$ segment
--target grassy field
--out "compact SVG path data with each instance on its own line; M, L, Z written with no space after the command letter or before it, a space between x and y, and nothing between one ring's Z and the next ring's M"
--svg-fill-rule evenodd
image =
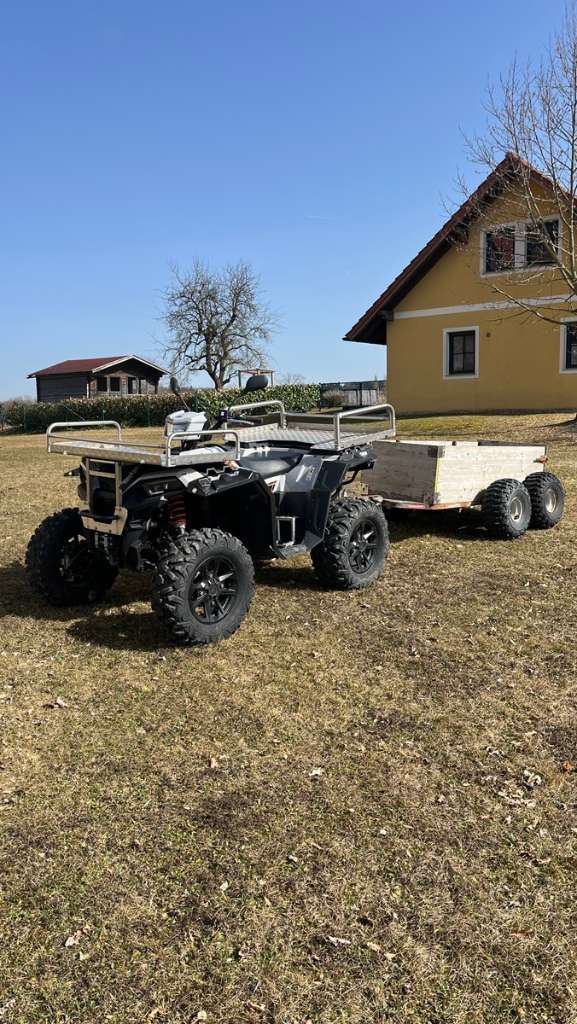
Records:
M474 517L417 518L391 527L392 547L386 574L370 592L327 593L316 584L307 559L260 569L254 608L239 633L219 647L195 652L171 646L149 609L147 578L123 575L105 603L89 610L53 611L29 593L22 560L29 535L44 515L74 501L74 482L62 478L69 461L45 455L42 437L0 437L0 1021L4 1024L192 1024L365 1024L421 1022L425 1024L562 1024L576 1020L577 717L576 553L577 434L562 415L402 421L401 434L549 441L552 465L569 491L567 513L560 528L511 543L487 541Z

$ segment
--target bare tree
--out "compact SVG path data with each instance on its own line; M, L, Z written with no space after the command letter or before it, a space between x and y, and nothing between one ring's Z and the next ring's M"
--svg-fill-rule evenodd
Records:
M181 272L177 266L172 268L173 279L165 294L166 307L163 317L170 338L163 347L174 371L187 374L204 371L209 375L216 389L223 388L232 378L237 370L265 364L266 344L270 339L276 325L275 318L266 304L259 299L260 282L250 266L242 261L215 272L202 262L197 260L189 272Z
M287 372L282 374L280 379L280 383L286 385L301 385L306 382L306 378L300 373Z
M532 255L525 279L527 286L537 278L560 282L568 292L570 308L577 309L577 20L574 6L566 11L561 28L551 41L544 57L537 66L530 63L520 67L516 61L495 87L489 89L486 106L488 121L485 133L468 140L469 151L474 161L484 169L493 171L491 194L471 197L477 217L490 223L490 198L503 195L515 219L527 222L526 236ZM554 308L545 308L525 300L507 276L506 270L519 267L513 252L514 241L504 233L494 239L499 270L505 273L500 282L491 281L493 290L508 299L516 308L540 319L558 323L567 310L556 315Z

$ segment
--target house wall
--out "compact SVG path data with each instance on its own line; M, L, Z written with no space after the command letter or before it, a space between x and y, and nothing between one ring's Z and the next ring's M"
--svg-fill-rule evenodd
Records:
M37 400L41 402L57 402L71 397L82 398L87 396L87 374L68 374L66 375L52 375L36 378L37 394Z
M556 301L559 296L567 296L568 290L558 271L546 270L535 276L535 270L482 276L481 270L482 227L477 224L471 231L467 243L448 251L395 308L393 320L387 324L387 358L389 399L400 413L443 412L501 410L577 410L577 373L562 373L560 367L561 327L541 320L513 305L503 293L532 302L545 315L561 319L571 312L567 301ZM477 378L444 378L444 330L461 327L479 328L479 362ZM520 219L519 214L503 201L493 203L487 225L497 225ZM552 212L543 198L543 214Z

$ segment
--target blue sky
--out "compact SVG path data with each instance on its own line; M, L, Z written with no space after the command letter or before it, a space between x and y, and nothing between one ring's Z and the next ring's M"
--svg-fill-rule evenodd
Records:
M342 335L446 218L444 198L456 198L455 175L461 169L477 180L467 163L461 132L483 124L482 97L488 79L507 67L514 54L537 56L562 15L563 0L486 0L483 5L446 0L439 4L327 0L207 4L190 0L23 3L3 7L0 36L2 159L0 274L0 398L33 391L26 373L64 358L134 352L160 359L162 294L172 261L185 266L199 256L215 266L242 258L252 263L282 324L271 353L279 372L301 373L309 380L358 379L384 375L383 348L342 342Z

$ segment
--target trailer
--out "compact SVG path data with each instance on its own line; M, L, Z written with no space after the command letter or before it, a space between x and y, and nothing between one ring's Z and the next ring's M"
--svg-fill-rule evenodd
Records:
M450 509L477 509L481 512L484 524L491 535L504 539L517 539L530 527L544 529L555 526L562 518L565 498L563 486L557 477L545 469L548 457L546 446L539 444L520 444L512 442L396 439L374 441L376 460L372 471L362 476L370 496L381 502L384 510L392 518L400 513L412 511L442 511Z

